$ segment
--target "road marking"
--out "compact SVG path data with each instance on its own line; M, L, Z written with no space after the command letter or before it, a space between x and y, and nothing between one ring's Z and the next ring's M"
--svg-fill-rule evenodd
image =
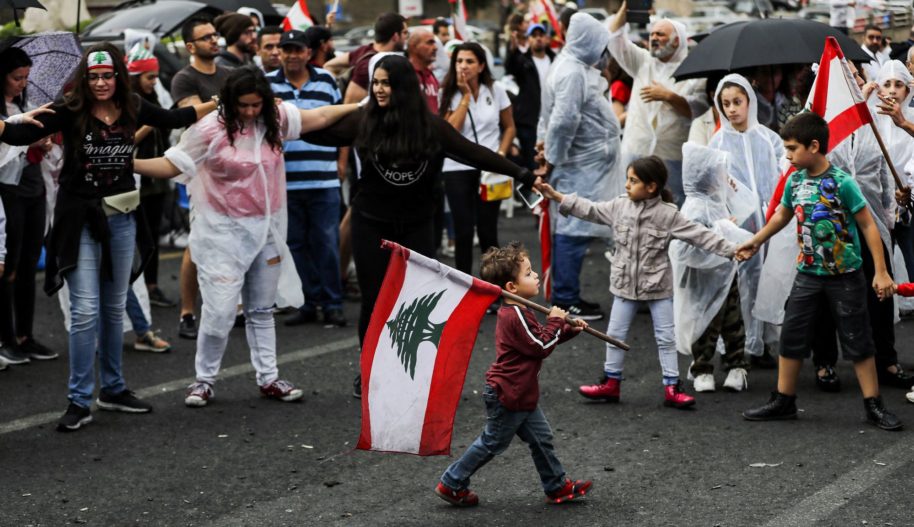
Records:
M358 337L352 337L279 355L277 359L278 365L323 355L344 349L358 347ZM61 416L61 412L47 412L14 420L0 425L0 436L10 433L54 422ZM138 397L146 399L162 394L171 393L184 390L187 386L195 381L195 377L191 376L140 389L135 392ZM222 369L218 377L223 380L254 372L254 368L250 363L246 363Z
M860 466L844 474L835 481L819 490L788 510L784 511L767 523L764 527L805 527L826 519L833 513L844 506L852 499L887 477L895 470L910 462L914 456L908 441L902 440L874 455L871 459L891 461L892 466L881 466L867 459L861 462Z

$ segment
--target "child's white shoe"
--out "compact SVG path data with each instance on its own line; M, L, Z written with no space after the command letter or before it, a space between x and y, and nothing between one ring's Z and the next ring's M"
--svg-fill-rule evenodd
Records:
M745 391L748 387L748 371L742 368L732 368L729 372L724 384L724 388L730 391L736 392Z
M700 393L705 392L714 392L716 388L714 378L712 374L700 374L695 377L693 386L695 391Z
M914 403L914 389L911 390L911 391L906 394L906 398L909 402Z

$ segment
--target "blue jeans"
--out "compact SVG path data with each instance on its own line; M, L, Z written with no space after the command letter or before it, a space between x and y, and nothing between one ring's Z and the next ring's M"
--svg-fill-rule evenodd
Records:
M102 246L89 233L88 228L83 228L81 236L77 267L66 273L65 278L69 289L71 324L69 335L69 354L70 370L68 399L77 405L88 408L92 402L95 380L95 361L97 356L99 362L101 389L109 393L119 393L127 388L122 373L123 317L135 247L136 225L133 213L108 216L112 275L110 279L102 275Z
M595 238L555 234L553 238L552 259L552 300L553 304L570 305L576 305L580 300L580 275L585 254L590 242Z
M296 190L288 191L288 230L287 241L302 284L305 302L301 310L314 312L319 306L325 310L342 309L342 292L339 249L340 238L339 227L341 200L338 188L324 189Z
M470 446L464 454L447 469L441 478L441 482L452 489L461 490L469 486L470 478L475 472L496 456L504 452L510 444L515 434L528 444L535 465L540 477L544 491L548 494L562 488L565 477L565 472L554 451L552 430L543 413L539 407L529 412L508 410L502 406L493 387L487 384L482 394L486 407L487 420L484 431Z
M135 294L132 288L128 288L126 302L126 311L132 325L135 334L140 337L146 334L150 329L150 324L147 320L138 299Z
M625 341L631 324L636 316L639 306L646 304L650 309L664 385L675 385L679 380L678 356L675 344L675 337L673 315L673 298L645 301L630 300L615 296L612 307L607 332L609 336L621 341ZM607 377L622 380L625 353L622 349L607 343L604 370Z

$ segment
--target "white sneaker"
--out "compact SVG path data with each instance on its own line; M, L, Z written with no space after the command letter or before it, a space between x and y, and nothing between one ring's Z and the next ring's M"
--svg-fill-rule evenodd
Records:
M695 377L693 386L696 392L713 392L716 390L714 376L711 374L700 374Z
M914 389L911 390L913 391L911 391L906 394L906 398L909 402L914 403Z
M724 384L724 388L730 391L736 392L745 391L748 387L748 371L742 368L732 368L729 372Z

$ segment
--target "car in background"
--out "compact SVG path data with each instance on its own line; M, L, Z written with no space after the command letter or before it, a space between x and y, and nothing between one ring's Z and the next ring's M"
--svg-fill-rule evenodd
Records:
M710 30L714 27L748 19L747 15L739 15L729 8L726 4L714 3L707 4L696 4L694 5L690 16L681 20L687 27L690 34L705 32Z
M580 12L589 14L601 22L606 20L610 17L610 13L606 9L602 8L584 8L579 10Z

